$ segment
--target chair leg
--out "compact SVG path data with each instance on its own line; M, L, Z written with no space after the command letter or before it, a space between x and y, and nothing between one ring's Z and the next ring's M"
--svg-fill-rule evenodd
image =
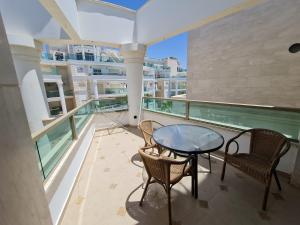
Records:
M273 175L271 175L266 185L265 190L263 202L262 209L264 212L266 209L268 198L269 193L271 184L272 176Z
M280 182L276 171L275 169L273 172L275 180L277 184L279 191L281 191L282 190Z
M171 188L169 187L167 187L168 202L168 213L169 221L169 225L172 225L172 220L171 205Z
M222 172L221 179L222 182L224 179L226 167L226 161L224 160Z
M151 180L151 179L150 175L149 177L146 184L144 191L142 195L142 197L140 201L139 205L142 206L143 200L147 191L149 185Z
M211 160L210 153L208 153L209 167L209 173L211 173Z

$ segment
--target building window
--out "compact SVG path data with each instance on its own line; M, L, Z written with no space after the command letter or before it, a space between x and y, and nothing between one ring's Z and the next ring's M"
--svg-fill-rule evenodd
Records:
M94 54L92 53L85 52L85 60L88 61L94 61Z
M80 53L76 53L76 60L83 60L83 57L82 52L78 52Z
M101 75L102 74L101 69L97 69L93 68L93 75Z

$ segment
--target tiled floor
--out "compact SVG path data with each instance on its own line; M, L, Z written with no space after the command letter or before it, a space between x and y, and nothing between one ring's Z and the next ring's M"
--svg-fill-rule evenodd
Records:
M157 184L151 184L142 208L138 204L143 191L142 186L143 180L147 178L136 150L145 143L135 130L128 130L117 128L110 134L106 131L98 131L95 135L90 149L62 220L62 225L125 225L129 224L158 225L168 224L167 215L167 200L163 188ZM222 161L217 158L213 158L212 169L212 174L207 173L208 161L200 157L199 164L199 200L192 198L190 191L190 177L185 178L172 189L172 208L174 225L191 225L195 224L208 225L220 224L225 225L261 224L288 225L300 224L300 190L288 185L282 177L283 193L278 192L275 184L273 183L269 199L268 210L266 214L260 210L264 189L263 185L232 168L228 165L225 181L220 182L220 176Z

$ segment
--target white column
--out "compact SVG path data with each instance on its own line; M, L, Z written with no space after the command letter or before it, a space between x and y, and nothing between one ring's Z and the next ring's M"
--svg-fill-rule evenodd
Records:
M178 95L178 80L176 80L175 83L176 88L175 95Z
M81 45L82 53L82 59L85 60L85 54L84 47L85 46Z
M38 48L34 47L23 46L11 44L10 47L21 91L23 101L25 108L26 114L31 131L34 132L43 128L43 120L48 119L49 117L49 109L43 80L40 68L40 43L35 43Z
M96 60L97 56L96 47L97 46L93 45L93 51L94 57L94 61L97 61L97 58Z
M0 69L1 73L0 78L0 146L0 176L1 180L0 185L0 194L1 192L0 203L1 208L0 217L0 225L50 225L52 224L49 210L41 176L39 172L35 148L32 141L31 134L26 116L23 102L19 85L19 78L16 72L18 70L14 64L7 40L0 13L0 46L1 52Z
M59 92L60 100L62 108L63 114L67 114L67 110L66 105L64 91L63 87L63 83L62 81L58 81L57 84Z
M128 96L129 116L129 125L136 126L139 120L140 111L141 103L141 99L143 91L143 66L146 47L147 46L135 43L136 44L126 44L121 47L121 53L125 60L126 71Z
M94 95L95 99L98 99L99 98L98 89L97 80L93 80L93 87Z
M70 45L68 43L67 48L67 53L69 56L70 52Z

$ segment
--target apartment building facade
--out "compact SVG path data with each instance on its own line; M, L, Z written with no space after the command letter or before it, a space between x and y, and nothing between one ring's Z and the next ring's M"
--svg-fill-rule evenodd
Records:
M121 56L119 50L110 48L92 45L78 45L56 46L43 45L41 57L41 68L49 106L50 114L54 116L56 115L63 114L91 98L99 99L100 98L112 98L123 97L127 95L126 69L125 70L124 60ZM146 57L143 69L143 90L145 96L160 97L164 97L168 98L173 96L186 94L186 83L187 81L186 70L182 69L178 60L173 57L162 59L154 59Z

